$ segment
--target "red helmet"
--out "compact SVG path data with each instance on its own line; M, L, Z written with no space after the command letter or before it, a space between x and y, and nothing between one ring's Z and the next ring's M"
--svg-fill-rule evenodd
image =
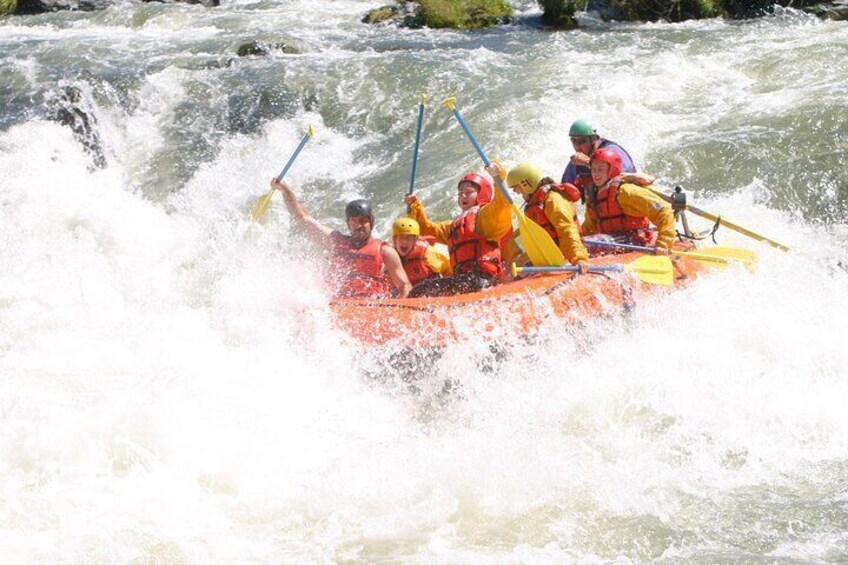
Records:
M458 185L464 182L470 182L478 185L477 205L483 205L489 203L493 197L493 189L491 181L487 178L476 173L468 173L460 179Z
M609 178L614 178L621 174L622 168L622 160L620 154L615 150L607 148L600 148L593 151L590 162L598 161L606 163L609 165Z

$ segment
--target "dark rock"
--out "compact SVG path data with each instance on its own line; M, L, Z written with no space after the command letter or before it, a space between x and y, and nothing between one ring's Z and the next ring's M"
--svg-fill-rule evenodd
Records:
M220 4L220 0L141 0L144 2L169 3L176 3L197 4L201 5L205 7L218 7Z
M832 3L825 3L817 4L804 8L804 11L825 19L840 21L844 21L848 20L848 0L839 0Z
M256 40L240 44L236 51L239 57L248 56L265 56L274 51L280 52L286 54L300 54L301 50L297 47L291 44L282 42L265 42Z
M91 11L101 10L107 8L113 4L115 0L17 0L17 6L14 13L21 15L29 15L68 10ZM153 1L167 3L179 3L198 4L208 7L214 7L219 5L220 0L141 0L144 1ZM2 14L2 2L11 0L0 0L0 14Z
M538 0L543 7L542 22L546 25L560 29L571 29L578 26L574 18L576 11L576 6L574 0Z
M70 128L78 142L80 142L91 157L93 166L97 168L103 168L107 165L105 156L97 129L97 121L89 104L85 99L83 92L79 87L67 85L45 96L45 105L48 110L50 118Z
M424 26L424 21L419 13L418 6L415 2L409 1L405 1L392 5L385 6L370 11L360 20L364 23L373 24L391 23L399 27L414 28L420 28Z
M736 1L747 4L758 2L761 0L673 0L669 1L643 0L633 0L625 2L618 0L588 0L586 11L596 12L603 21L658 21L679 22L694 19L710 18L720 16L726 13L723 3Z

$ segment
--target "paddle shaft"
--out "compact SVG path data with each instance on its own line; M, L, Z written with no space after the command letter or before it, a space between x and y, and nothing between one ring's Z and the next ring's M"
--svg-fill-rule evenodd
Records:
M516 270L519 273L529 274L540 273L579 272L581 267L574 265L567 265L563 266L541 266L517 267ZM588 266L588 272L593 273L598 273L614 271L615 272L620 272L625 270L622 265L603 265L599 266Z
M465 122L462 116L457 108L453 107L451 109L455 117L487 168L491 163L487 156L472 132ZM509 202L515 207L517 207L512 197L500 177L496 177L495 179L497 187Z
M413 193L414 189L414 185L417 169L418 154L419 150L422 128L424 109L425 98L423 94L418 109L417 128L412 161L410 181L407 193L409 195Z
M583 241L585 245L610 248L619 248L628 250L648 252L649 253L656 253L656 248L651 247L628 244L613 242L592 240L590 239L584 239Z
M299 144L280 173L277 177L277 181L282 181L289 169L292 165L301 151L308 141L313 134L312 125L307 132L301 140Z
M657 254L657 248L653 247L641 246L614 242L587 240L583 243L590 246L610 248L618 248L635 251L640 251L653 254ZM726 258L695 252L689 252L672 250L668 252L673 255L678 255L691 258L695 260L711 263L715 263L725 265L729 264Z
M717 223L737 232L759 241L767 243L774 247L782 250L788 252L789 248L786 246L729 221L719 216L716 216L689 204L686 204L686 210L691 212L704 218ZM672 199L660 191L650 186L646 188L667 202L672 203Z

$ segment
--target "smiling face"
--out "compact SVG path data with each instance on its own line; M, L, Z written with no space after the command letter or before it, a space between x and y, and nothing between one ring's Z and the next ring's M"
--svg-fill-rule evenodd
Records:
M477 198L479 190L479 186L475 183L468 181L462 181L458 187L458 203L462 211L464 211L476 205L477 205Z
M609 179L609 172L610 166L608 163L598 160L593 160L591 163L591 176L596 187L602 187Z

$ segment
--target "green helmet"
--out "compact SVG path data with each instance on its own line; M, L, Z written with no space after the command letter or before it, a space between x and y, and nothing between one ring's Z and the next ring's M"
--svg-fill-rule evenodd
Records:
M579 119L573 122L569 130L569 137L582 136L590 136L597 135L596 131L592 124L586 120L582 119Z

